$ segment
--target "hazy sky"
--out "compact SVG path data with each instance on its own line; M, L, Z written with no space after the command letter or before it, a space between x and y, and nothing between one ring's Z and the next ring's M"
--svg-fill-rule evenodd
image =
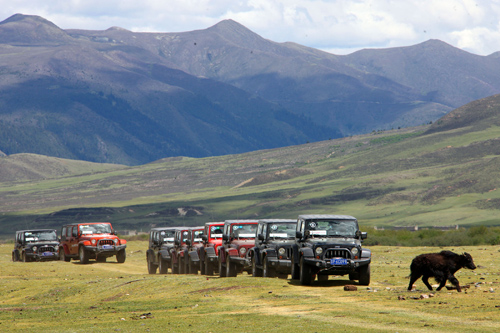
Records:
M225 19L233 19L263 37L278 42L290 41L336 54L346 54L364 48L383 48L412 45L431 39L438 39L475 54L487 55L500 50L500 0L273 0L0 0L0 22L16 13L42 16L63 29L103 30L115 26L138 32L180 32L207 28Z

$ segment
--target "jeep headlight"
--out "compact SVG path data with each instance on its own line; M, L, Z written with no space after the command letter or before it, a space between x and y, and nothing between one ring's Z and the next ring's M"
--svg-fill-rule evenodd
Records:
M118 242L118 239L114 239L115 246Z
M92 245L95 245L96 243L96 239L92 239L91 241Z
M351 251L352 255L357 256L359 252L358 248L355 247L351 249Z
M247 249L245 247L241 247L239 251L241 255L244 255L246 253Z
M316 255L321 255L323 253L323 249L321 247L317 247L315 251Z
M36 252L37 250L37 246L33 246L32 249L33 252Z
M285 255L286 251L285 248L279 248L278 252L280 256L281 254L281 256Z

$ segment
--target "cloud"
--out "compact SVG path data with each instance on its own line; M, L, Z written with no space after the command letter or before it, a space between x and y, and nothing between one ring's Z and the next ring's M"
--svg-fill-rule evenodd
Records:
M113 26L119 26L132 31L177 32L208 28L224 19L233 19L265 38L279 42L290 41L339 54L344 54L363 48L383 48L416 44L432 38L441 40L473 53L486 55L499 50L500 40L499 20L500 0L406 0L402 1L386 0L168 0L46 0L42 1L28 0L0 0L0 21L16 13L30 14L42 16L64 29L72 28L94 30L103 30Z

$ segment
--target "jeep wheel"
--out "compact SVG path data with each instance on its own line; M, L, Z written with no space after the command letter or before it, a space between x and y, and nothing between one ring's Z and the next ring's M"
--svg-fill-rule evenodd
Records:
M87 251L85 250L83 246L80 246L79 251L79 255L80 263L83 264L87 264L89 261L89 255Z
M156 274L157 268L158 266L155 264L154 263L151 257L148 254L147 261L148 273L151 274Z
M199 267L200 275L205 275L205 262L200 259L199 262Z
M226 276L229 277L236 277L237 275L237 269L235 264L231 262L230 258L232 257L228 256L227 255L226 266L226 271L227 269Z
M291 279L297 280L300 279L300 268L299 264L294 262L294 257L292 254L291 276Z
M271 266L270 268L269 262L267 256L265 256L263 262L263 277L274 278L276 275L274 270Z
M222 260L222 256L220 254L219 256L218 264L219 270L219 277L226 277L226 267L223 266Z
M198 269L197 265L193 262L190 256L189 257L189 274L192 274L197 275L198 273Z
M63 248L59 248L58 255L59 255L59 259L62 261L66 262L70 262L71 260L71 258L66 256L65 253L64 249Z
M171 259L171 270L172 274L179 274L178 267L178 262L177 265L174 263L174 259L172 256Z
M168 262L161 257L161 255L159 255L158 258L158 262L159 274L167 274L168 272ZM149 273L152 274L156 273L156 265L155 265L152 263L150 264L153 266L155 266L154 269L154 273Z
M303 285L311 285L312 279L312 271L310 266L304 263L304 257L302 256L300 260L300 283Z
M255 277L262 277L263 274L262 269L258 268L257 265L256 261L255 254L254 255L252 258L252 276Z
M185 267L183 258L179 257L178 260L178 270L179 274L183 274L187 273L185 271Z
M19 254L18 250L14 250L12 254L12 260L13 262L18 261L20 260L19 255Z
M368 264L369 265L361 266L359 269L359 284L361 285L368 286L370 283L370 265Z
M317 280L320 282L325 282L329 280L329 276L327 275L323 275L317 274Z
M205 268L204 273L205 275L210 276L214 275L214 269L213 265L209 260L208 256L205 253L205 259L204 264Z
M126 259L126 254L125 249L120 250L116 255L116 258L118 263L124 263Z

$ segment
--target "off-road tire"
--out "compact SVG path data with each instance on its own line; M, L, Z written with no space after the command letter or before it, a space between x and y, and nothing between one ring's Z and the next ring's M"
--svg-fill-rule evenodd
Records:
M218 267L219 265L219 277L226 277L226 267L223 266L222 259L222 257L219 253Z
M226 276L229 277L236 277L237 275L237 268L235 264L231 262L230 257L228 254L226 261Z
M254 256L252 258L252 276L255 277L262 277L263 275L262 269L257 267L256 259L254 253Z
M66 262L70 262L71 260L71 258L66 256L65 252L63 248L59 248L58 254L59 256L59 260Z
M263 260L263 277L272 278L276 277L276 275L275 271L269 264L268 258L266 255Z
M88 264L89 260L89 254L82 245L81 247L80 245L79 252L79 259L81 264Z
M198 274L198 270L197 266L192 260L190 256L189 257L189 272L187 273L196 275Z
M126 259L126 254L125 249L120 250L116 255L116 258L118 263L124 263Z
M370 264L367 265L359 267L359 285L368 286L370 283L370 274L371 276Z
M205 256L204 266L205 266L204 274L208 276L213 276L214 274L214 268L212 263L208 260L208 256L206 255Z
M159 255L158 258L158 262L159 274L167 274L168 272L168 263L167 261L163 259L161 255Z
M300 260L300 281L301 285L311 285L313 276L312 271L310 266L304 263L304 257L302 256Z
M294 256L292 255L291 279L297 280L300 279L300 266L298 263L294 263Z
M156 273L158 266L159 265L154 264L149 255L148 254L147 261L148 273L151 274L156 274Z

